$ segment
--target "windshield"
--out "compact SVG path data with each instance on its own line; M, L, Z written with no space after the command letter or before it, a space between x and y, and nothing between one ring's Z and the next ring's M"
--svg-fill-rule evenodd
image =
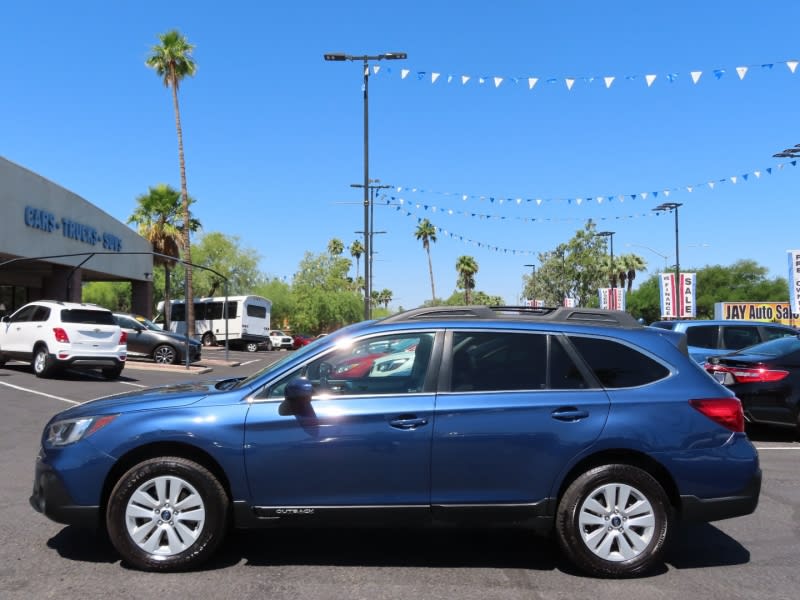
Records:
M163 331L163 328L150 320L140 316L136 316L135 318L138 323L148 330Z
M308 344L288 354L283 358L254 373L238 382L235 388L240 388L245 387L254 381L259 379L266 374L273 370L278 369L286 363L305 356L305 355L314 353L320 345L329 343L331 341L347 335L350 332L363 326L363 322L347 326L333 333L314 340Z
M784 355L795 351L800 350L800 336L788 336L756 344L739 350L733 353L734 355L751 354L759 354L774 357Z

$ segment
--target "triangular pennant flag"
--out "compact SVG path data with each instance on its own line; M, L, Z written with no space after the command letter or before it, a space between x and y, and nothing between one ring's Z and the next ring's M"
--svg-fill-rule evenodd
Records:
M610 88L615 78L614 76L608 76L603 78L604 80L605 85L607 89Z
M665 197L669 197L670 193L670 190L664 190L663 193Z
M574 78L566 78L565 80L566 86L568 90L571 90L574 84L575 80Z
M536 201L537 206L541 206L542 203L542 199L541 198L537 198Z
M691 193L693 191L693 187L692 186L688 186L686 187L687 191Z
M676 73L671 73L666 76L669 82L672 83L678 78L678 74Z
M746 174L743 174L742 177L744 181L747 181L748 180L748 176L750 175Z
M402 69L401 72L401 79L405 79L408 75L410 72L410 70L408 69Z
M722 69L714 69L713 73L716 79L721 79L724 75L726 70Z
M768 168L767 167L766 172L771 175L772 173L772 168Z
M604 197L600 196L599 195L596 199L598 204L602 204L604 200Z
M495 77L493 78L495 87L498 88L502 82L504 78L500 77Z
M373 68L373 74L378 74L381 68L380 65L374 65Z
M468 197L467 193L462 195L462 200L465 201L467 201Z
M737 182L737 178L736 176L732 176L731 178L730 176L730 181L734 184L738 183Z
M741 66L736 68L736 71L741 81L742 80L743 80L748 70L748 66Z
M658 196L658 192L656 191L655 191L653 192L652 193L653 197L655 200Z
M631 194L630 196L632 200L636 200L636 194Z
M533 77L529 77L528 80L529 89L533 89L538 81L538 78Z
M768 63L766 64L762 64L761 67L765 69L771 70L773 68L774 64L772 63Z
M576 201L577 204L580 205L582 204L582 200L581 198L577 198Z
M431 72L431 83L435 83L438 79L440 77L440 73L433 72L432 74Z
M694 84L698 84L697 83L702 75L702 71L691 71L690 74Z
M791 60L786 62L786 64L792 74L794 74L798 65L798 61L796 60Z
M709 180L708 185L710 189L714 189L715 185L715 183L714 181L710 181Z
M643 200L646 200L648 195L648 193L647 192L644 192L640 193L640 195Z
M657 76L654 74L649 74L644 76L648 87L651 87L652 83L655 81Z
M417 71L417 76L418 80L422 80L425 78L426 72L424 71L419 71L418 73Z
M761 172L759 171L754 171L754 174L756 178L760 178L761 174Z
M792 160L794 161L790 161L790 163L792 166L796 166L797 162L796 160Z
M462 85L466 84L470 79L470 76L461 75L461 81Z
M483 77L478 78L479 84L483 85L485 82L485 78Z

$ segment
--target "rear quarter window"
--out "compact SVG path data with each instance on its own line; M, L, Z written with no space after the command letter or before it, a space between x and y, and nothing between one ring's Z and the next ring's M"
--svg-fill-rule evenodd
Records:
M97 325L117 325L111 312L97 310L75 309L63 309L61 312L61 322L66 323L99 324Z
M598 338L575 336L569 336L569 340L578 351L603 386L607 388L620 388L641 386L668 377L669 370L661 364L634 348L613 340Z

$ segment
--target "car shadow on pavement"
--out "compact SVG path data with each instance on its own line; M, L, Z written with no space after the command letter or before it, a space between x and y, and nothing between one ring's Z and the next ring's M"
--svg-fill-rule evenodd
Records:
M55 550L63 558L75 561L95 563L113 563L120 560L104 531L68 526L61 530L46 543L48 547Z
M710 523L685 523L680 525L673 531L673 535L666 557L666 562L670 564L677 569L691 569L740 565L750 562L750 552L736 540L725 533Z
M797 428L783 427L772 427L764 425L748 423L746 426L746 431L750 440L754 442L764 442L768 441L777 442L795 442L800 441L800 433Z

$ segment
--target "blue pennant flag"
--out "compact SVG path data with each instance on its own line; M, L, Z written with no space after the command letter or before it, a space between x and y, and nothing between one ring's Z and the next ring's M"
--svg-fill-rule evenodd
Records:
M726 70L722 69L717 69L713 71L715 78L719 80L720 79L724 76Z

